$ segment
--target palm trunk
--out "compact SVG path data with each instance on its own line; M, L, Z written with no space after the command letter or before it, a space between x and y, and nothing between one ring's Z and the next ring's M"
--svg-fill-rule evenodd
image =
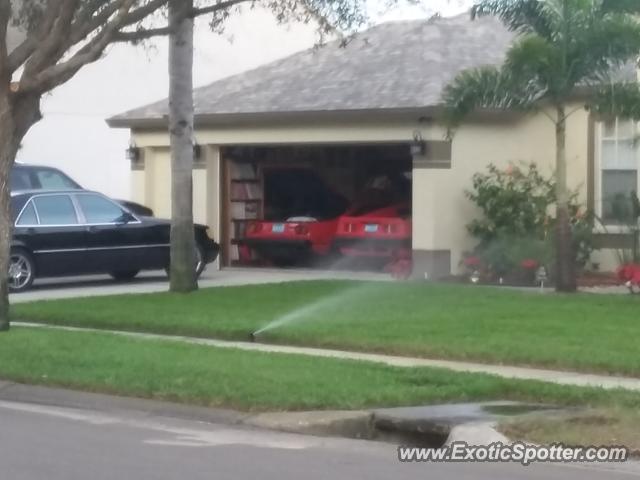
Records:
M556 237L556 290L560 292L575 292L577 288L575 265L576 264L569 208L569 193L567 183L566 138L566 115L564 106L557 106L556 135Z
M169 64L170 88L170 113L169 117L170 127L172 180L172 212L171 245L170 290L174 292L189 292L197 289L197 282L195 272L195 246L193 218L193 182L192 178L193 162L193 133L194 117L193 94L193 38L194 22L190 13L193 9L193 0L169 0L170 23L172 30L170 37Z

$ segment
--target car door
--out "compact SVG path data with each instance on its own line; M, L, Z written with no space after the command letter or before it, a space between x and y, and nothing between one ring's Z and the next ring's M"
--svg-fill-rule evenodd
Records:
M144 226L141 221L110 199L100 194L87 192L73 195L77 204L87 231L87 261L94 272L114 272L126 270L136 270L148 268L148 241Z
M29 236L39 276L61 276L87 272L87 268L85 260L86 248L86 235L85 228L81 224L73 200L69 194L44 194L35 196L30 200L37 218L37 224L29 226L21 225Z

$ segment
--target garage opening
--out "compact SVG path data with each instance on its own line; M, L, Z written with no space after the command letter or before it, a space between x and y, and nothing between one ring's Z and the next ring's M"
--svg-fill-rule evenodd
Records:
M383 270L399 258L411 257L411 182L412 159L409 144L372 145L328 146L324 145L227 147L222 152L223 166L222 193L223 243L222 258L225 266L332 268Z

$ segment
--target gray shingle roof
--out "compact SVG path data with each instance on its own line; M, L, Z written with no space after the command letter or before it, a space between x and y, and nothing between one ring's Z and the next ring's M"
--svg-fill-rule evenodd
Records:
M468 13L457 17L384 23L363 32L344 48L337 41L318 49L307 50L247 72L220 80L195 91L196 115L208 115L278 113L420 108L438 105L443 87L461 70L476 66L501 63L513 36L497 19L485 18L470 21ZM168 102L164 100L117 116L109 120L112 125L123 126L142 120L162 119L168 112Z

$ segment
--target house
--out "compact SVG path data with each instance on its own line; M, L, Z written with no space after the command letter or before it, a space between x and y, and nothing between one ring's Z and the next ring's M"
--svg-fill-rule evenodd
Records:
M468 119L449 143L441 119L441 89L462 69L501 62L514 36L497 19L485 18L472 21L465 15L455 17L385 23L360 34L345 47L336 42L219 81L195 91L196 139L200 151L194 172L194 209L196 221L210 225L223 242L223 266L241 260L234 241L241 237L246 220L264 214L264 173L285 166L312 168L349 199L368 175L393 169L412 172L412 243L415 275L436 278L458 270L463 254L475 246L465 227L478 213L465 195L474 173L484 170L489 163L505 167L511 162L536 162L544 172L552 173L555 156L554 126L544 114L519 115L512 113L481 112ZM624 122L600 124L578 103L568 122L567 145L570 187L579 192L580 201L606 218L608 214L607 199L621 191L637 190L639 162L633 125ZM167 126L168 102L162 101L108 119L110 127L130 129L135 153L132 160L133 200L150 205L160 216L170 216L170 162ZM604 269L616 268L615 249L629 245L630 238L614 225L598 236L602 249L593 259ZM625 73L635 80L635 71Z

